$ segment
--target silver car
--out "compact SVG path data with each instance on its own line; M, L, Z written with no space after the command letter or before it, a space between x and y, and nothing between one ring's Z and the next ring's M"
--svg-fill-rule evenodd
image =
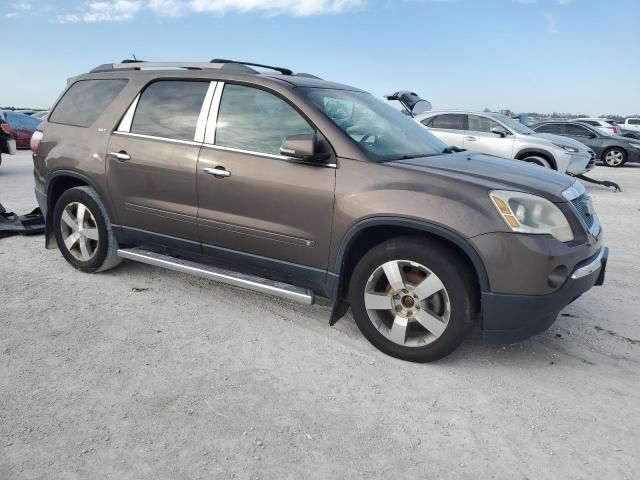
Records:
M500 157L521 160L573 175L582 174L592 169L595 164L595 155L587 146L575 140L560 136L537 133L519 122L506 116L496 113L449 111L431 111L415 116L421 124L448 145Z

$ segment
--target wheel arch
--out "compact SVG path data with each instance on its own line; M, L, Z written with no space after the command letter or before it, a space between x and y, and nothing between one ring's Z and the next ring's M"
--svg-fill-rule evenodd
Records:
M333 311L331 317L332 325L342 317L348 308L346 301L346 291L350 276L358 260L372 247L384 241L400 236L415 234L422 235L428 238L436 240L461 253L463 259L469 266L477 281L479 289L483 292L490 291L489 277L480 256L470 243L459 234L439 225L414 219L398 217L373 217L358 222L345 234L339 246L334 267L335 274L338 278Z
M103 201L105 197L101 192L101 190L91 178L81 173L70 170L58 170L48 175L46 186L46 195L47 209L45 217L45 248L55 248L55 240L52 227L53 211L58 200L63 193L72 188L82 186L87 186L92 188L96 191L107 211L108 215L112 218L108 202Z
M524 160L526 157L534 155L542 157L549 161L554 170L558 170L557 162L551 153L542 149L534 148L526 148L521 150L516 154L514 158L518 160Z

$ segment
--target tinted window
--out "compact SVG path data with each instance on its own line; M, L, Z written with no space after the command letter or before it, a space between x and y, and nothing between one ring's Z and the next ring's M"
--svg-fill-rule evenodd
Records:
M591 132L586 128L583 127L579 125L568 124L566 125L565 126L565 134L571 136L579 136L586 137L590 136Z
M209 82L195 81L158 81L147 87L142 93L135 112L131 128L132 133L182 140L193 141L203 101L209 87Z
M488 118L474 115L468 115L468 130L470 131L483 132L490 133L493 128L500 127L498 123Z
M548 125L543 125L535 128L535 131L541 133L561 134L561 128L559 124L546 124Z
M633 125L640 125L640 119L630 119L626 121L628 122L626 123Z
M444 114L435 117L431 125L432 128L436 128L458 130L465 130L465 115L459 114Z
M49 122L83 127L87 127L94 123L99 116L127 84L127 80L83 80L75 83L68 89L56 106L49 118Z
M579 120L579 122L594 126L600 126L600 122L596 121Z
M405 158L420 157L441 154L447 146L410 117L370 94L364 92L330 89L310 88L302 90L322 114L328 118L342 130L351 141L369 157L377 161L390 161Z
M280 155L280 148L285 137L292 135L309 134L315 132L304 118L285 101L267 92L256 88L227 84L224 89L220 106L217 124L215 141L216 145L256 152L275 155ZM336 109L340 111L349 107L344 105L336 105Z

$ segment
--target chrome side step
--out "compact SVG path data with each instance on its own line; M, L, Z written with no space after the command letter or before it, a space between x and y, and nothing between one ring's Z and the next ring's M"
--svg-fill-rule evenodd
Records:
M234 272L211 266L169 256L139 248L119 249L118 256L127 259L211 280L279 297L296 302L309 305L315 304L315 295L311 290L293 286L288 284L274 281L255 276Z

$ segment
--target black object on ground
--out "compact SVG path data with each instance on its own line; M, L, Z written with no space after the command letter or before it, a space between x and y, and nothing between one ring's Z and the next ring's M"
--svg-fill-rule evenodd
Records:
M0 203L0 238L18 234L29 235L42 234L45 230L45 222L44 217L40 208L36 208L32 212L20 216L12 212L7 212L4 207Z
M575 178L577 178L583 181L590 183L601 185L607 187L612 188L617 192L622 192L622 190L620 186L616 183L611 181L607 181L605 180L601 181L593 179L581 174L582 175L576 175Z

